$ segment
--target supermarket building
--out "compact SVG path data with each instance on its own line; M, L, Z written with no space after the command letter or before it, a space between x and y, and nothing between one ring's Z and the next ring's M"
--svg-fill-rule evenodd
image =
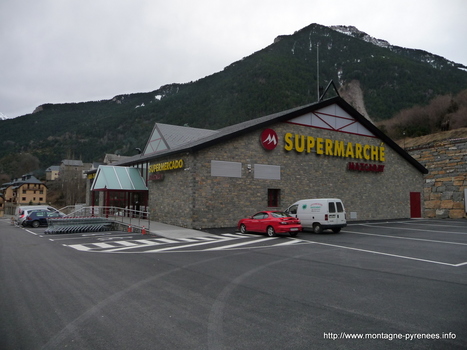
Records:
M245 122L214 131L156 123L144 151L140 154L126 159L112 167L100 167L95 174L90 174L90 204L110 206L114 205L136 209L148 208L152 220L174 225L198 229L235 226L238 220L262 210L283 210L298 199L330 197L342 199L346 208L348 221L411 218L421 217L423 210L423 175L429 171L340 97L336 97ZM104 179L109 172L117 173L117 167L119 172L125 171L129 185L121 186L125 181L119 180L119 189Z

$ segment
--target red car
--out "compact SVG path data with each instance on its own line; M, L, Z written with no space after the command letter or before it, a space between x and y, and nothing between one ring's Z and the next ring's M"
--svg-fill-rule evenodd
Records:
M238 223L237 227L241 233L254 232L268 233L266 234L271 237L276 235L276 233L289 233L293 237L297 235L302 229L301 223L297 218L289 216L288 214L278 211L263 211L257 213L249 218L241 219Z

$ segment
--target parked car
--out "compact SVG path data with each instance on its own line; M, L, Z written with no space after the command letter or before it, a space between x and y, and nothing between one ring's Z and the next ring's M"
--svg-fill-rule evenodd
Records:
M50 206L46 205L39 205L37 206L21 206L16 209L15 217L15 221L19 224L23 224L24 221L30 212L39 210L44 211L58 212L59 213L63 215L65 214L61 213L56 209Z
M261 211L250 217L242 219L239 221L237 226L241 233L256 232L266 233L270 237L274 236L278 233L289 233L293 237L297 235L302 229L301 223L298 219L280 211Z
M35 228L39 227L40 226L48 226L48 219L53 218L62 217L63 215L61 213L53 211L39 210L35 210L28 213L27 216L23 222L23 226L31 226Z

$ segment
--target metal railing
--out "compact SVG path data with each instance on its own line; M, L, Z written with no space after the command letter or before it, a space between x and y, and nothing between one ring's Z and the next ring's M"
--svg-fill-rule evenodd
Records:
M116 207L94 206L88 206L86 207L82 207L79 209L70 213L65 217L99 217L114 221L122 224L129 227L136 227L141 229L144 228L149 232L150 228L150 217L149 212L145 211L141 211L125 208Z

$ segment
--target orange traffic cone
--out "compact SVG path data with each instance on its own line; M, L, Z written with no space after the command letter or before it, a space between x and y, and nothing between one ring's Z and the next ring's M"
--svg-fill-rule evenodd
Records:
M132 228L130 224L128 227L128 231L126 231L131 233L132 232Z
M144 226L143 225L142 232L141 231L142 235L146 235L146 230Z

